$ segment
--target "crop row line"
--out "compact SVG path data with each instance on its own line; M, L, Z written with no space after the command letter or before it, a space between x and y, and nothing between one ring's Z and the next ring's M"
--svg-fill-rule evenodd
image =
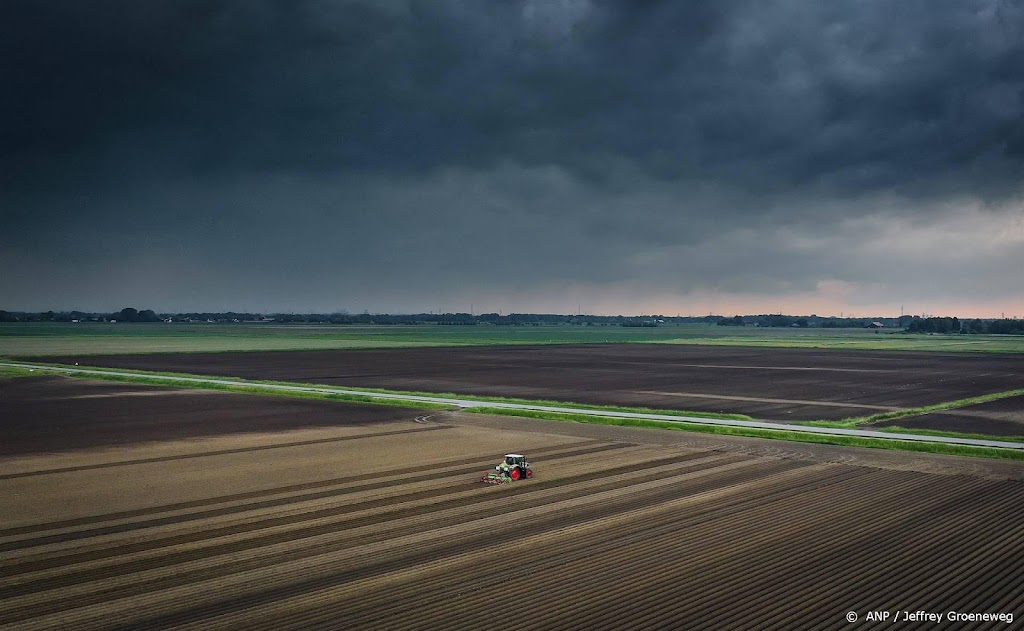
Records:
M676 486L669 487L653 495L634 494L620 497L613 506L602 507L598 515L583 515L573 511L571 520L565 517L556 520L554 531L549 528L539 531L529 528L510 533L512 548L520 541L525 545L536 539L535 534L543 538L558 536L560 541L565 540L558 534L574 531L583 524L584 530L593 530L592 525L604 519L619 519L634 514L639 518L641 512L670 501L682 501L693 504L699 504L698 496L708 497L712 491L707 490L707 484L699 484L683 488ZM481 555L489 556L499 566L509 566L509 558L516 558L515 566L531 567L536 560L529 551L521 557L508 551L509 540L480 548L468 548L438 560L426 568L417 565L416 576L443 574L441 582L449 582L453 569L468 564L473 566L465 571L478 576L484 571L484 578L495 575L495 569L475 564L471 560ZM715 496L726 490L734 500L725 503L747 505L758 500L742 493L752 485L757 486L774 475L799 475L812 468L777 465L745 469L729 480L730 484L724 487L715 484ZM359 582L346 585L340 585L332 591L337 598L339 593L351 593L350 597L363 606L382 599L392 603L408 602L402 589L390 588L369 592L357 589ZM357 612L346 608L344 619L356 621ZM406 558L401 567L407 568L414 566ZM711 519L709 513L719 511L706 511L700 514L706 519ZM569 542L570 546L578 544L580 540L575 537ZM498 584L495 588L500 594L506 591ZM494 589L482 590L494 596ZM275 620L274 626L284 621ZM393 624L397 620L391 619L388 624ZM408 589L417 589L415 584ZM512 589L504 598L513 593Z
M0 529L0 538L67 528L202 507L323 488L359 482L467 465L483 466L502 455L493 453L489 458L478 457L457 459L351 476L347 476L248 492L225 495L132 510L4 529ZM532 449L531 454L544 455L568 449L588 447L605 444L609 441L588 440ZM359 437L377 437L383 434L366 434ZM293 446L293 442L284 446Z
M132 624L133 628L157 628L202 620L225 613L247 609L262 602L278 601L389 574L410 566L417 567L427 564L447 563L467 553L487 549L494 545L494 537L486 524L481 523L482 530L470 524L461 537L454 539L433 537L417 543L396 540L394 550L390 555L377 553L366 557L363 562L341 570L310 577L310 568L306 565L296 568L291 575L294 582L288 582L289 575L279 575L276 579L285 583L254 593L245 585L240 586L246 590L235 597L227 596L222 600L188 610L172 609L162 615ZM619 513L622 503L656 503L662 499L692 493L692 489L682 490L676 485L663 485L645 492L626 485L613 493L620 498L615 500L597 495L588 503L578 506L570 513L571 519L577 523ZM567 526L567 516L563 511L549 509L534 519L528 520L516 533L523 537L542 534ZM779 462L757 468L747 465L742 472L730 472L729 478L738 483L740 474L749 479L777 470L800 469L803 465L784 462Z
M154 581L133 580L127 583L127 591L138 593L146 588L167 587L214 576L219 576L313 554L321 554L346 548L354 541L364 544L418 531L421 525L414 523L403 528L365 532L354 530L405 519L471 507L472 511L462 514L464 520L482 518L493 511L491 504L507 504L511 499L505 495L482 501L482 495L494 489L473 485L471 495L390 512L360 510L363 516L242 540L225 542L209 547L169 552L159 557L151 557L80 570L61 575L42 577L0 590L0 599L35 593L41 590L64 589L75 584L129 575L136 572L201 560L207 562L217 557L233 553L332 534L341 535L328 543L317 542L300 549L212 568L207 565L195 571L179 571ZM554 491L575 481L562 478L522 487L512 498L520 500L518 505L520 509L547 504L613 488L618 482L597 479L586 489L574 487L555 495L529 501L530 495ZM632 482L658 479L705 467L699 460L706 458L706 454L695 453L686 456L665 458L618 467L607 471L608 477L654 469L675 464L673 469L646 474ZM59 603L66 604L96 598L95 594L78 599L65 593ZM745 457L719 457L717 464L745 460ZM447 488L448 494L466 494L466 487ZM391 497L395 503L401 503L406 496ZM681 467L677 466L696 459L696 464ZM126 590L109 589L107 595Z

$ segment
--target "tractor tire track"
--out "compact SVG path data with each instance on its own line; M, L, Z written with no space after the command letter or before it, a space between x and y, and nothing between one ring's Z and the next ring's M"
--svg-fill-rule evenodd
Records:
M334 498L364 491L401 486L409 483L434 480L441 476L448 477L466 475L479 471L479 465L441 472L430 467L433 472L416 476L325 491L203 511L184 515L177 515L136 522L108 526L91 529L18 540L0 544L0 552L18 550L143 529L182 523L203 519L323 499ZM576 450L556 455L548 460L588 455L628 447L624 442ZM344 511L342 508L324 510L314 516L309 514L265 520L263 528L330 515L333 510ZM235 534L237 527L223 527L218 531L224 535ZM177 543L188 543L192 535L179 535ZM131 549L137 552L143 548ZM22 566L15 564L15 569Z
M336 478L242 493L239 493L126 511L4 529L0 529L0 538L34 533L80 526L208 506L340 485L355 482L405 475L443 468L473 464L483 467L501 457L501 453L483 457L466 458ZM531 453L538 455L552 454L565 450L609 444L608 441L588 440L532 449Z
M48 577L0 588L0 599L10 598L46 589L65 588L75 584L203 559L336 533L342 537L330 544L317 544L278 556L277 562L343 549L351 544L353 537L346 532L358 528L467 507L475 509L459 515L462 520L482 519L494 509L489 507L473 508L481 502L480 492L470 496L387 512L377 512L352 519L252 538L227 542L184 552L175 551L162 557L151 557L63 574L58 580ZM531 502L529 496L578 484L576 479L555 479L507 490L504 501L518 500L520 508L534 507L576 498L622 486L619 482L600 483L581 489L575 488ZM633 473L705 458L708 454L696 453L683 456L675 456L621 466L606 471L607 476ZM343 514L361 512L411 501L408 495L379 499L346 506ZM707 468L707 462L647 474L637 478L631 478L634 484L667 478ZM359 543L380 541L418 531L421 526L414 524L407 527L357 535ZM198 579L199 575L219 576L257 567L250 561L223 568L202 570L191 575ZM750 459L737 456L722 456L714 464L721 465L742 462ZM187 574L179 573L160 583L164 586L187 582L180 579ZM268 565L269 557L257 559L259 565ZM452 488L444 488L442 494L453 494ZM468 487L457 487L455 492L464 493ZM483 494L491 489L476 487ZM443 495L434 490L429 497ZM137 582L130 589L139 589ZM0 622L7 619L0 613Z
M369 563L295 583L289 583L257 594L243 593L237 597L199 607L188 613L174 612L145 621L132 623L132 628L162 627L168 624L177 624L243 608L256 601L287 597L354 580L381 575L410 563L423 562L434 562L473 551L487 548L493 544L493 538L489 532L473 532L452 542L446 539L427 541L421 544L403 547L390 554L376 554L367 559ZM570 523L565 514L556 511L543 518L528 523L518 534L524 537L566 527L567 524L615 513L621 510L623 504L631 505L660 502L662 498L693 494L693 488L681 489L670 485L638 493L629 494L629 486L621 486L616 492L619 499L612 502L604 501L572 511ZM752 480L773 472L799 469L809 465L781 462L759 467L747 466L743 472L728 476L728 482L737 483L743 480Z
M428 426L370 434L338 437L238 448L227 449L204 452L172 455L93 464L4 474L0 474L0 481L14 479L46 475L70 473L92 470L130 466L145 464L175 461L270 450L324 444L423 432L451 429L450 425L432 425Z
M619 454L600 476L561 476L496 489L452 479L480 472L465 461L451 461L440 477L418 466L373 473L360 480L312 482L309 488L280 487L291 497L241 495L239 506L222 506L210 497L187 515L138 514L152 519L118 525L116 515L81 533L124 527L90 549L70 548L47 558L15 559L0 588L0 626L29 629L56 625L80 628L198 628L291 629L344 626L365 629L473 629L513 618L522 629L628 628L635 629L847 628L845 612L902 608L1013 612L1024 603L1024 530L1018 508L1024 500L1024 483L830 464L818 464L709 451L680 454L646 448ZM588 455L613 453L615 444L554 446L545 461L569 460L567 471L578 471ZM240 521L185 533L174 532L202 518ZM518 585L499 580L514 566L527 571ZM363 487L390 489L385 495L358 497ZM309 500L286 516L271 513ZM317 507L350 496L346 504ZM512 528L495 537L492 527Z

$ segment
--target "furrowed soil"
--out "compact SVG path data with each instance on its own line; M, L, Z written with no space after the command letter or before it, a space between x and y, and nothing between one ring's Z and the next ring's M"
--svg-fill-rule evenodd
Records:
M874 427L900 426L910 428L943 431L982 433L992 435L1015 436L1024 436L1024 396L1016 396L942 412L933 413L876 423Z
M812 629L847 627L846 612L911 610L1012 613L1019 619L1024 601L1024 546L1018 508L1024 497L1024 464L749 439L454 413L436 413L428 419L373 421L297 430L193 435L187 430L156 443L129 439L125 447L0 456L0 629L70 629L246 628L472 629L514 625L529 629L629 628L736 629L759 628ZM477 479L507 451L522 451L534 464L534 479L500 486L483 485ZM44 379L32 398L61 390L52 379ZM346 415L346 403L316 402ZM151 389L117 384L126 393ZM68 410L90 400L67 399ZM59 425L59 418L38 418L42 424ZM152 400L114 396L111 401ZM245 401L258 397L224 394Z
M1024 362L1014 355L908 352L893 352L627 344L588 345L397 349L373 350L83 356L47 357L39 360L97 366L390 389L496 396L697 411L746 414L756 418L777 421L832 420L911 408L1024 387ZM971 424L955 431L976 431Z
M293 429L359 425L412 418L423 411L407 408L353 404L334 405L315 400L255 395L240 396L214 391L173 389L165 387L73 379L53 376L0 379L0 455L63 451L102 446L124 446L139 442L162 441L184 436L193 437L249 432L272 432Z

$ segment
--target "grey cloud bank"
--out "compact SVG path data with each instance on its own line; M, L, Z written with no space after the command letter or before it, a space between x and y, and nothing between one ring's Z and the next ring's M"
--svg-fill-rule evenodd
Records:
M135 303L158 309L352 310L506 310L694 313L740 311L832 312L911 309L972 315L1024 314L1024 118L1024 4L1017 2L594 2L545 0L526 2L6 2L0 10L0 76L7 95L0 103L0 295L6 309L112 308Z

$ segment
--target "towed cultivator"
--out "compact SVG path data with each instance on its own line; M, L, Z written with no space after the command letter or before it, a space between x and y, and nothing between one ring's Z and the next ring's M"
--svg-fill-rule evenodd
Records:
M521 454L506 454L504 459L500 464L496 466L494 471L486 472L481 479L482 482L490 484L503 484L531 478L533 473L531 468L525 456Z

